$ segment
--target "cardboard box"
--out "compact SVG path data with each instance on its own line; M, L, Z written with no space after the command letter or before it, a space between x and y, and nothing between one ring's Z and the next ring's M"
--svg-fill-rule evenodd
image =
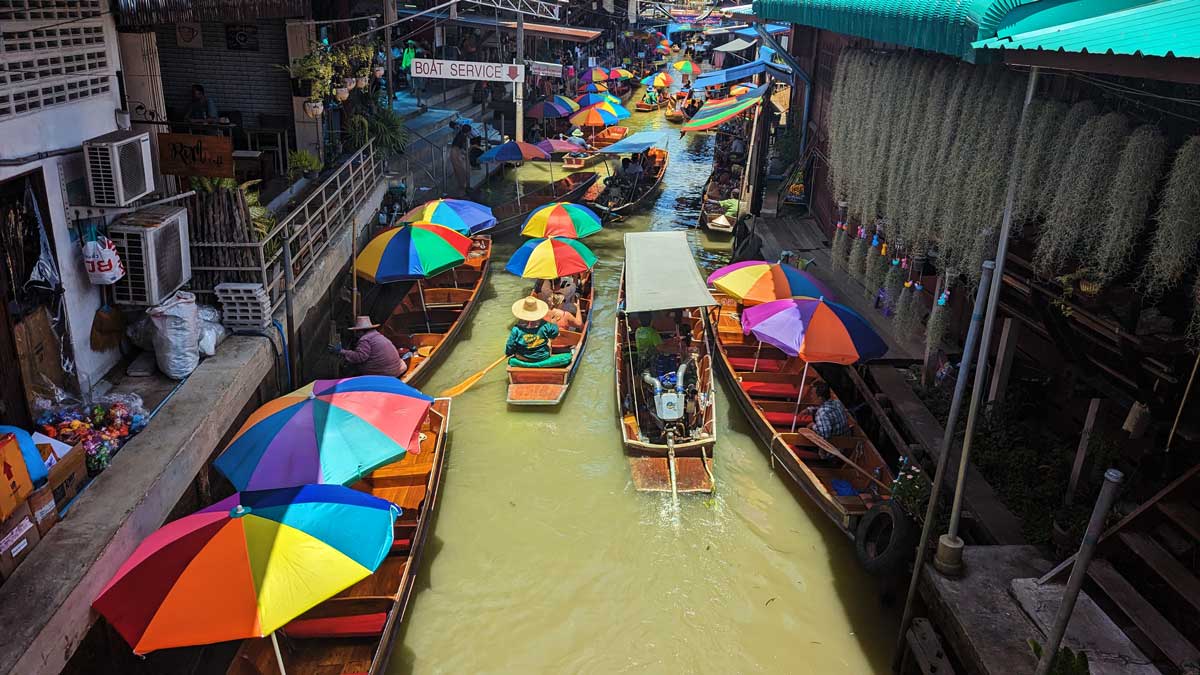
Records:
M12 515L0 524L0 580L7 579L41 539L32 514L27 503L22 503Z
M41 537L45 537L49 531L59 520L58 506L49 483L32 493L27 502Z
M47 485L51 492L58 509L64 508L77 494L82 488L88 477L86 466L85 451L77 444L71 447L70 451L49 469Z
M0 434L0 519L4 519L12 515L33 491L32 483L19 445L15 436L10 433Z
M54 331L48 310L44 307L40 307L13 326L13 335L26 396L30 410L35 409L35 402L38 392L44 392L48 382L60 388L65 388L68 380L67 376L61 364L61 352L60 341Z

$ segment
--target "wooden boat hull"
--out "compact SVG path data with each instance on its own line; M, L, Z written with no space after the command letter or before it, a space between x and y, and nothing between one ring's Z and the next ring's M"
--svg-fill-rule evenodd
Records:
M756 434L765 446L773 465L782 465L790 478L846 535L853 539L858 521L872 504L862 496L870 493L870 483L864 476L839 462L821 462L814 457L802 456L805 447L813 449L806 439L790 431L790 418L793 412L803 363L797 359L787 359L781 370L775 370L783 354L766 346L759 352L753 337L745 337L735 316L737 304L733 299L718 293L712 293L723 304L709 309L709 319L713 327L718 369L729 385L734 399L745 414ZM852 434L832 440L833 444L869 471L879 469L878 480L890 486L893 475L880 454L856 423L852 423ZM815 368L809 367L801 408L818 403L811 393L811 384L822 379ZM859 492L856 496L838 496L831 484L833 480L848 482ZM766 396L752 394L756 387L761 391L775 390L776 395ZM755 355L760 357L756 365L745 368Z
M614 333L614 352L617 417L625 453L630 464L634 487L640 491L671 491L670 445L662 442L655 442L641 434L641 419L649 417L640 410L636 397L644 391L630 361L632 337L627 318L618 314ZM692 345L699 354L697 381L699 391L706 401L700 433L696 438L682 439L674 445L677 491L683 493L711 493L715 487L711 469L712 453L717 439L716 402L712 372L711 341L704 312L698 308L688 309ZM624 300L624 274L622 276L618 303ZM636 410L627 409L626 401L630 401Z
M585 168L593 164L599 160L600 156L597 152L583 157L576 157L566 156L563 158L562 167L565 170L576 170Z
M635 110L639 112L652 112L658 110L663 109L669 105L669 99L666 97L662 97L657 104L652 104L641 101L635 102Z
M661 185L669 164L670 156L666 150L654 148L646 152L656 158L656 169L651 181L645 181L644 187L638 188L637 194L629 201L617 206L610 207L602 203L606 196L607 189L596 190L596 185L589 194L590 200L590 205L599 210L614 214L619 214L633 209L646 201ZM588 201L587 196L584 201Z
M507 367L508 383L506 398L508 404L518 406L552 406L560 404L569 390L582 359L591 325L594 305L594 284L589 279L587 296L579 298L581 312L584 313L584 324L580 331L562 331L554 343L555 351L565 348L574 350L571 362L563 368L535 368Z
M607 147L626 137L630 131L628 127L618 126L610 126L593 136L589 142L593 147L600 148Z
M674 123L682 123L686 118L684 114L680 111L668 108L663 111L664 118L669 122Z
M528 214L539 207L551 202L577 202L598 179L598 174L594 172L576 172L556 181L552 184L521 196L520 200L515 200L493 207L493 215L498 220L493 232L497 234L505 233L519 228Z
M435 400L421 432L420 452L410 452L400 461L377 470L352 487L398 504L403 511L396 523L393 551L375 573L281 628L280 642L288 675L381 675L387 672L391 655L411 597L421 556L433 523L448 447L448 433L451 400L443 398ZM279 670L270 638L243 640L228 670L228 675L277 675ZM363 626L371 623L370 634ZM354 621L350 631L346 621Z

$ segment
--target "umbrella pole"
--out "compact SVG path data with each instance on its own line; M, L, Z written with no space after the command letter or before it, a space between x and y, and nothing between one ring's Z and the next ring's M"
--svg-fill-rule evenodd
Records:
M424 299L422 280L418 279L417 281L418 287L418 295L424 317L426 327L428 333L432 333L429 316Z
M276 632L272 631L271 635L270 635L273 647L280 673L280 675L286 675L286 672L281 652L277 638Z
M805 365L803 370L802 377L799 389L796 403L793 415L793 420L791 430L794 433L796 429L798 418L798 412L800 407L809 364L805 360Z
M762 341L759 339L754 362L752 369L752 372L756 372L762 345Z

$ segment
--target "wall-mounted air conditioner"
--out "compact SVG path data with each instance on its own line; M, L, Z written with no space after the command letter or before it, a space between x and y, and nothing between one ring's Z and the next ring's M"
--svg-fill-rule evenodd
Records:
M141 209L125 216L108 228L108 237L115 245L125 267L126 275L113 285L114 300L119 305L156 306L189 281L191 275L187 212L185 208L174 206L156 206Z
M129 205L155 190L150 138L149 132L115 131L83 142L88 187L92 206L123 207Z

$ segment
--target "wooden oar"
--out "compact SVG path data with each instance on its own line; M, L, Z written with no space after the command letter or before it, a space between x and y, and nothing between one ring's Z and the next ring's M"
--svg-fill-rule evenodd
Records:
M848 458L826 439L810 428L801 428L797 432L809 440L821 450L838 458L862 474L874 483L891 493L891 487L879 480L871 473Z
M480 371L472 375L454 387L445 390L439 395L442 397L454 397L463 394L489 373L495 367L508 360L509 356L505 355L500 358Z

